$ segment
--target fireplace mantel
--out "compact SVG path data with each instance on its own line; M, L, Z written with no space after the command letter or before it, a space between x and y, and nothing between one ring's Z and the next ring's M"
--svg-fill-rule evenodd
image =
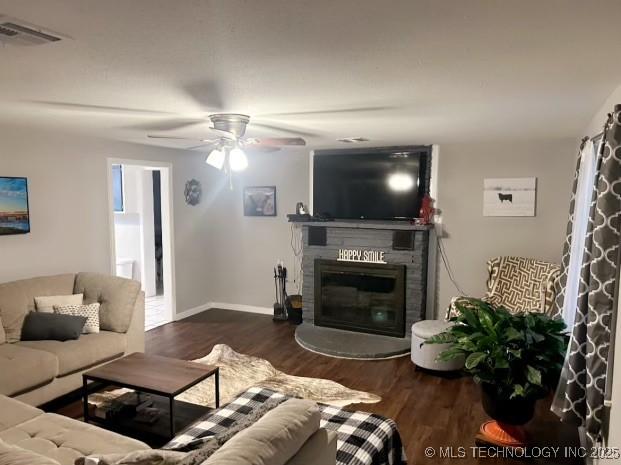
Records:
M408 221L391 221L353 220L349 221L345 220L341 220L337 221L294 221L293 224L304 226L313 226L331 228L369 229L392 230L428 231L433 229L433 225L422 225L412 224Z

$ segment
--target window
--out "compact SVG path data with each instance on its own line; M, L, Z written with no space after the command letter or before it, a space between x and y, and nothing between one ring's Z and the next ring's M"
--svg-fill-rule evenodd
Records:
M113 180L112 178L113 190L113 198L114 212L124 212L124 198L123 173L123 169L122 165L112 165L112 172Z
M565 298L563 308L563 318L568 328L573 328L576 312L576 306L580 284L580 274L582 265L591 204L596 175L600 141L588 140L581 153L578 183L575 195L574 217L572 235L572 240Z

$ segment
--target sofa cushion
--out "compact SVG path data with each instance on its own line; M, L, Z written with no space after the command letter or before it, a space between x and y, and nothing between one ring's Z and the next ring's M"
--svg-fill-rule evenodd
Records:
M79 339L66 341L21 341L15 345L32 349L52 354L58 359L58 376L64 376L115 358L123 354L127 346L126 335L109 331L103 331L98 333L82 335Z
M0 431L4 430L43 414L44 412L37 408L12 398L0 394Z
M316 403L307 400L290 399L266 414L252 426L239 433L227 442L204 463L204 465L284 465L297 453L308 439L320 428L320 413Z
M76 459L83 456L98 454L124 453L149 448L146 444L94 426L61 415L46 413L13 427L0 432L0 439L6 442L37 453L56 460L62 465L73 465Z
M336 464L337 444L337 433L333 431L329 431L325 429L318 429L301 448L292 459L287 462L286 465L309 465L314 464L318 465L331 464Z
M59 306L70 305L82 305L83 301L83 294L68 294L70 295L47 296L39 296L34 298L35 302L36 311L41 312L52 313L54 310L54 306L59 305Z
M31 451L12 445L7 444L0 440L0 465L61 465L57 461Z
M63 295L72 294L74 286L75 274L64 274L62 275L39 277L0 284L0 315L6 335L7 342L15 342L20 340L21 328L25 315L30 311L35 310L35 306L34 297L38 296L55 295Z
M125 333L129 328L135 304L141 289L140 283L136 281L97 273L78 273L75 282L74 293L84 293L84 304L100 302L100 329L105 330Z
M87 320L85 316L79 316L48 313L31 312L26 315L22 328L21 337L21 341L35 341L50 340L61 341L74 340L78 339Z
M25 347L15 344L1 344L0 349L0 393L7 396L14 395L48 383L58 375L59 369L59 365L57 357L53 354L48 352L35 350L31 348Z

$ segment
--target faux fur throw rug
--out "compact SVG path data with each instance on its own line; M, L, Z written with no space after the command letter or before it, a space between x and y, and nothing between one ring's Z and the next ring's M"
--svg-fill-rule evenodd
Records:
M316 378L302 377L289 375L274 368L267 360L235 352L232 348L224 344L216 344L209 355L193 361L220 367L220 401L221 405L230 401L238 394L252 387L259 387L268 389L292 396L341 407L354 403L378 403L382 397L366 392L353 390L333 381ZM214 378L210 377L176 398L201 405L215 406Z

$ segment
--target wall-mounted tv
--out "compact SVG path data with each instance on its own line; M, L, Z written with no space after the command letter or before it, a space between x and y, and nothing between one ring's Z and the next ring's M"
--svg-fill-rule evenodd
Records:
M25 234L30 232L30 225L28 199L28 192L27 179L22 177L0 177L0 235Z
M343 150L329 150L315 151L313 159L313 214L336 219L403 220L419 217L422 197L429 191L430 146L416 146L414 147L396 147Z

